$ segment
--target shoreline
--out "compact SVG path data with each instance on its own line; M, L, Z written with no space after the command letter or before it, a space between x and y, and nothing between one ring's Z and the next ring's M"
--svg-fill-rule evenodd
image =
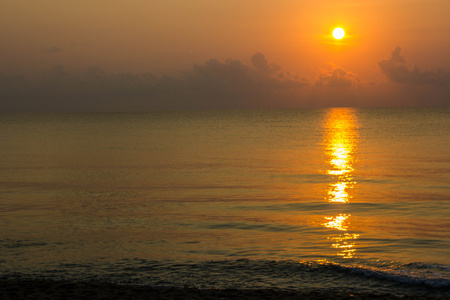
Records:
M264 299L289 300L298 299L320 300L325 299L335 300L354 299L365 299L370 300L379 299L396 300L400 299L409 300L439 300L450 299L449 297L443 296L410 295L398 296L384 293L376 294L337 292L319 292L321 291L307 292L287 290L263 289L207 289L163 287L136 286L105 283L73 282L63 281L35 280L14 280L0 279L0 299L162 299L166 300L185 299L222 299L220 300L233 299L251 300Z

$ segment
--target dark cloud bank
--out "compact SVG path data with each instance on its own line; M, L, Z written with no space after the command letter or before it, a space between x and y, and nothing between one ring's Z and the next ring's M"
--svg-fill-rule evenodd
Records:
M398 46L392 53L390 59L380 61L378 64L382 73L386 75L391 81L399 83L404 83L421 85L442 86L450 85L450 70L438 69L430 71L422 71L416 66L411 70L408 69L405 64L406 62L405 58L400 54L401 50Z
M384 95L378 91L376 85L363 85L357 75L338 67L330 71L324 71L314 80L308 80L297 74L288 72L279 66L269 63L263 54L257 53L251 59L251 65L246 65L239 61L230 59L223 62L212 60L200 65L194 65L190 71L184 72L178 77L158 77L150 73L138 74L121 73L117 74L108 73L98 67L92 67L83 72L70 72L61 67L56 67L40 78L33 78L20 75L0 75L0 111L107 111L211 109L255 108L283 108L341 106L389 106L402 93L383 99ZM421 89L421 93L416 93L410 105L433 105L448 106L450 93L450 72L446 70L421 71L416 67L410 71L405 64L405 60L400 53L400 48L396 48L392 53L391 57L378 63L380 70L389 80L397 85L410 86L427 86L427 90ZM403 99L402 105L408 104L408 99ZM429 94L430 89L435 93Z

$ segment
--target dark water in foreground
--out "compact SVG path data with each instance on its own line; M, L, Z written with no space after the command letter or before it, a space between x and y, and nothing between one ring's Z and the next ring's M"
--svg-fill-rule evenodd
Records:
M41 278L102 281L163 286L307 289L414 294L450 294L450 109L327 109L322 110L119 113L27 114L2 114L0 120L0 278Z

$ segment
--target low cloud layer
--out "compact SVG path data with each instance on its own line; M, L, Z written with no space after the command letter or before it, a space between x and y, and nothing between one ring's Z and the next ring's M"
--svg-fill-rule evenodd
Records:
M437 69L429 71L422 71L416 66L411 70L406 67L406 60L401 54L401 48L397 47L391 54L389 59L378 62L378 65L382 73L386 75L388 79L394 82L401 83L424 85L441 86L450 85L450 71L443 69Z
M339 67L335 67L332 71L325 71L321 73L316 84L318 86L325 86L334 88L345 87L358 86L361 82L357 75L351 72L345 70Z
M107 73L99 67L92 67L85 71L76 73L68 71L61 67L56 67L40 79L33 79L22 76L0 76L0 93L2 100L0 108L4 110L34 110L42 108L52 110L115 110L190 109L245 108L259 108L285 106L299 90L308 85L307 81L294 74L283 71L281 67L268 63L263 54L258 53L251 58L252 66L248 66L237 60L228 59L224 63L214 59L200 65L194 65L192 70L183 73L178 77L158 77L149 73L139 74L122 73L118 74Z
M390 83L366 84L355 74L336 65L330 70L322 71L315 80L305 79L299 74L286 71L280 66L269 62L262 53L255 54L247 65L238 60L229 59L223 62L213 59L202 64L194 65L191 70L182 73L178 76L156 76L150 73L135 74L127 73L109 73L98 67L92 67L82 72L72 72L60 67L56 67L43 76L36 78L19 75L0 75L0 111L113 111L211 109L258 108L286 108L340 106L442 105L448 106L450 93L449 72L444 70L420 71L417 67L410 71L406 66L406 60L400 53L400 48L396 48L389 59L378 62L381 71L393 83L391 88L385 85ZM398 83L404 83L421 89L412 93L412 88L395 87Z

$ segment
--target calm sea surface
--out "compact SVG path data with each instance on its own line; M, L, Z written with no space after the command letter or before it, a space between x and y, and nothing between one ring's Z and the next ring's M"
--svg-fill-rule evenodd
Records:
M338 108L319 110L114 113L0 114L0 278L40 278L102 281L160 286L176 286L253 288L316 289L401 293L450 294L450 109L356 109Z

